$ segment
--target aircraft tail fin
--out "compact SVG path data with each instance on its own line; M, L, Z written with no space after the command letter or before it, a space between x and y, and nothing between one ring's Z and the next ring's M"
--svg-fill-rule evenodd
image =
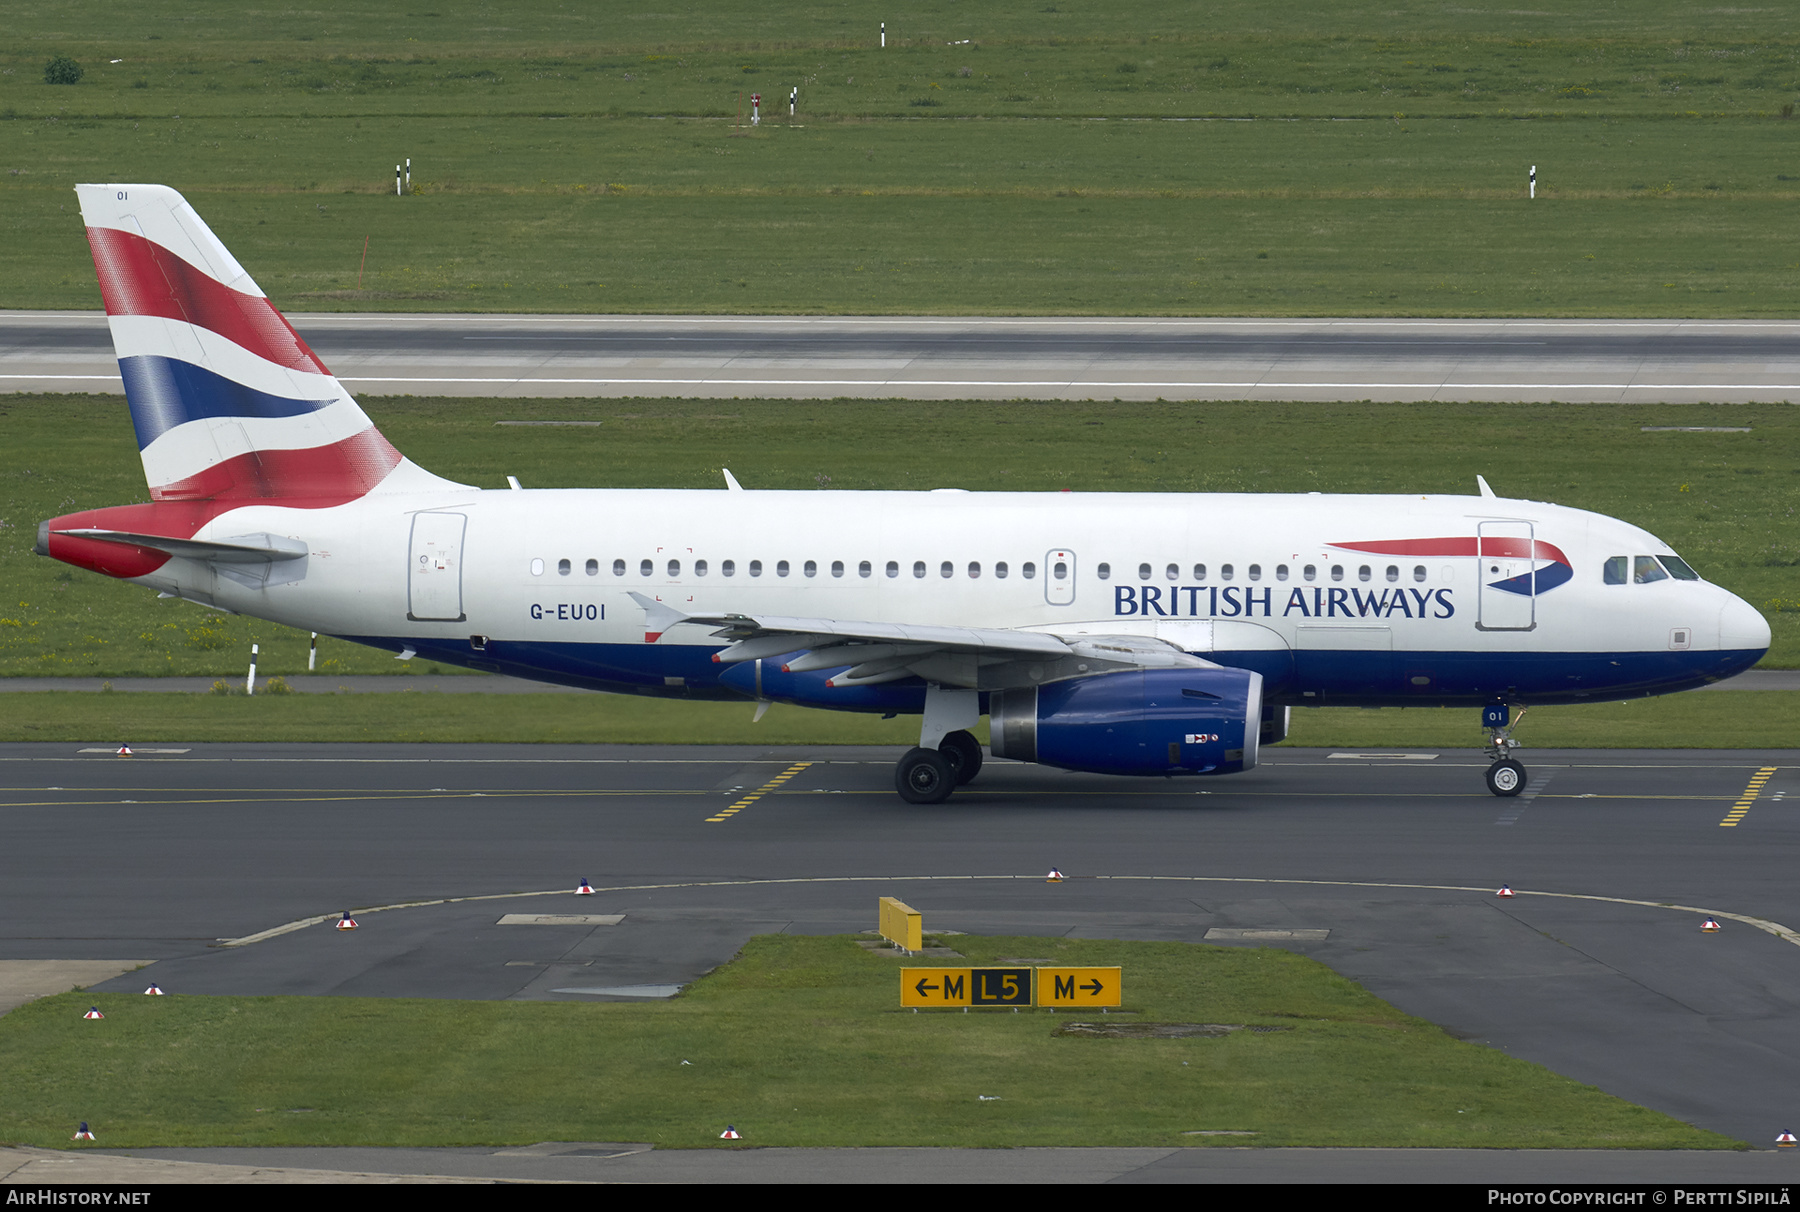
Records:
M320 505L342 503L373 491L447 484L404 460L180 194L167 186L140 184L83 184L77 189L151 496L158 501L280 498Z

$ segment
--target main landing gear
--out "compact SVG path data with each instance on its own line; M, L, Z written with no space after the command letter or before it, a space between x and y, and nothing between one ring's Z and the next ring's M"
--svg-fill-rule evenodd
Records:
M1528 709L1521 709L1518 718L1508 722L1509 708L1506 703L1494 703L1483 708L1482 728L1489 733L1489 743L1484 752L1493 761L1485 775L1487 786L1492 794L1499 797L1517 796L1524 788L1528 779L1527 767L1509 755L1521 745L1511 734Z
M972 734L959 729L945 735L935 750L917 746L902 757L896 767L895 778L896 790L906 802L917 804L937 804L947 800L956 787L973 779L981 768L983 757L981 747Z
M928 685L924 706L920 744L902 756L895 770L895 788L902 798L912 804L939 804L948 799L956 787L973 779L981 768L983 757L981 747L969 730L977 725L980 715L979 693L971 689Z

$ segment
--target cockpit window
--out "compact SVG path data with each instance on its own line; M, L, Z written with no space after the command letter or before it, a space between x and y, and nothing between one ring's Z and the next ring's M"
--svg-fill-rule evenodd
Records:
M1659 561L1674 579L1683 580L1699 580L1698 574L1680 557L1672 555L1658 556Z
M1622 585L1628 583L1628 556L1612 556L1604 561L1603 583L1609 585Z
M1633 581L1638 584L1645 584L1669 578L1667 574L1653 557L1648 555L1636 555L1634 559Z

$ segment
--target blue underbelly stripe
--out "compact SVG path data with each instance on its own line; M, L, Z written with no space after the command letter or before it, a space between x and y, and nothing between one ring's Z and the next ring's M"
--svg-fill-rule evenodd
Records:
M1523 703L1572 703L1634 698L1688 689L1742 673L1763 656L1763 650L1479 654L1466 652L1337 652L1306 650L1207 653L1217 663L1262 672L1268 700L1348 706L1465 705L1502 696ZM410 645L423 658L560 684L600 690L717 698L753 697L743 667L714 664L711 646L619 644L489 640L486 652L473 652L463 640L344 636L394 653ZM922 683L906 681L834 692L821 690L816 705L856 710L918 710ZM821 684L834 670L805 675L806 685ZM798 679L777 679L799 690Z

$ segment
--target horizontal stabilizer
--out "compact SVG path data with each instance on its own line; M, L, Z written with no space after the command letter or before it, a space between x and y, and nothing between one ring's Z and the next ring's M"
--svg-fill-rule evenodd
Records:
M268 563L300 559L308 555L309 549L305 541L263 533L233 537L220 541L185 539L122 531L95 529L68 529L51 532L55 534L157 550L173 556L226 564Z

